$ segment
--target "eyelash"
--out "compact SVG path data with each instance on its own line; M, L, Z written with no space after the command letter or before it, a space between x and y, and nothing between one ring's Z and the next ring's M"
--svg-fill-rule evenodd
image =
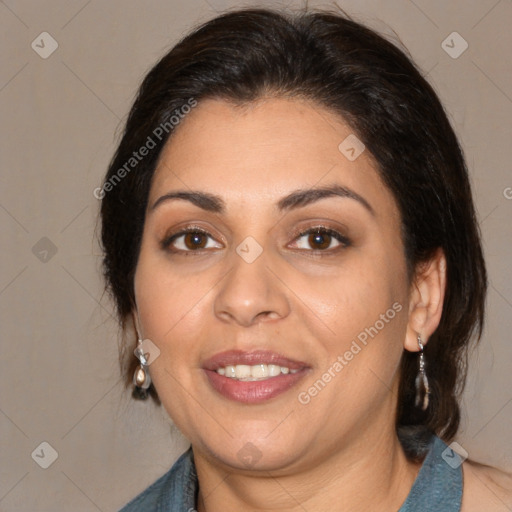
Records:
M316 226L302 231L292 239L295 241L306 235L319 234L325 235L329 235L340 243L340 246L333 249L311 249L308 251L316 254L321 253L325 253L332 252L339 248L339 249L348 248L351 244L350 240L345 236L333 229L325 226Z
M167 250L173 253L179 253L183 254L187 256L195 252L201 252L201 250L193 251L192 250L186 251L178 249L171 248L171 244L177 239L182 236L189 234L201 234L208 237L213 238L207 231L199 227L191 226L183 229L178 232L168 236L160 243L162 249Z
M339 249L347 248L351 245L351 241L346 237L334 229L323 226L315 226L299 232L299 233L294 236L293 241L295 241L307 235L318 234L329 235L340 243L340 246L333 249L298 249L318 254L321 253L329 253ZM186 256L199 253L199 254L208 249L186 250L171 248L171 245L179 238L188 234L200 234L213 239L210 233L200 227L190 226L178 232L166 237L160 244L163 250L167 250L173 253L180 253Z

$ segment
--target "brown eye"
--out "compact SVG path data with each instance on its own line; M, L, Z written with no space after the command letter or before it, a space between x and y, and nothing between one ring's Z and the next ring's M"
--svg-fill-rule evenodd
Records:
M162 241L161 245L163 249L176 253L183 253L200 252L201 250L218 249L223 247L223 245L215 240L210 234L201 230L190 228L179 232L172 235Z
M316 232L309 234L308 238L308 242L311 248L318 250L328 249L331 244L332 237L329 233Z
M184 235L183 243L187 249L192 250L198 249L202 249L206 247L207 241L207 237L205 234L198 232L191 232Z
M301 233L294 241L292 245L296 248L303 250L327 252L338 248L342 248L350 246L350 240L338 232L332 229L319 227L307 230Z

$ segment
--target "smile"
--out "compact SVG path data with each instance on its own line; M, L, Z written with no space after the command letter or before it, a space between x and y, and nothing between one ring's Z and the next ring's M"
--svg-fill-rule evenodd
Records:
M218 374L233 379L244 381L251 381L264 380L270 378L276 377L282 374L285 375L290 373L293 374L298 372L299 370L295 369L291 369L287 367L273 364L263 364L251 365L240 364L236 365L230 365L223 367L221 367L216 370Z
M246 352L234 350L218 354L204 363L203 368L206 375L208 384L217 393L230 400L247 404L258 404L274 398L295 386L308 373L309 367L304 363L290 359L274 352L259 350L261 351Z

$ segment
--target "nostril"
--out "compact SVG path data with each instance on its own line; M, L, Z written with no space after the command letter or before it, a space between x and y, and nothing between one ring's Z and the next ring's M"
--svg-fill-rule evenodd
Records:
M272 320L280 317L279 316L275 311L264 311L255 316L258 318L261 317L264 319L267 319Z

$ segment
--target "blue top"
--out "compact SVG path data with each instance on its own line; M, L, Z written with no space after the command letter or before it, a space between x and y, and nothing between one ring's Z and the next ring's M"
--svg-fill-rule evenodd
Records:
M428 451L416 479L406 500L398 512L459 512L461 504L463 483L462 477L461 458L440 439L436 436L431 436ZM122 512L195 512L198 487L197 475L194 463L192 450L190 447L175 463L169 471L119 511Z

